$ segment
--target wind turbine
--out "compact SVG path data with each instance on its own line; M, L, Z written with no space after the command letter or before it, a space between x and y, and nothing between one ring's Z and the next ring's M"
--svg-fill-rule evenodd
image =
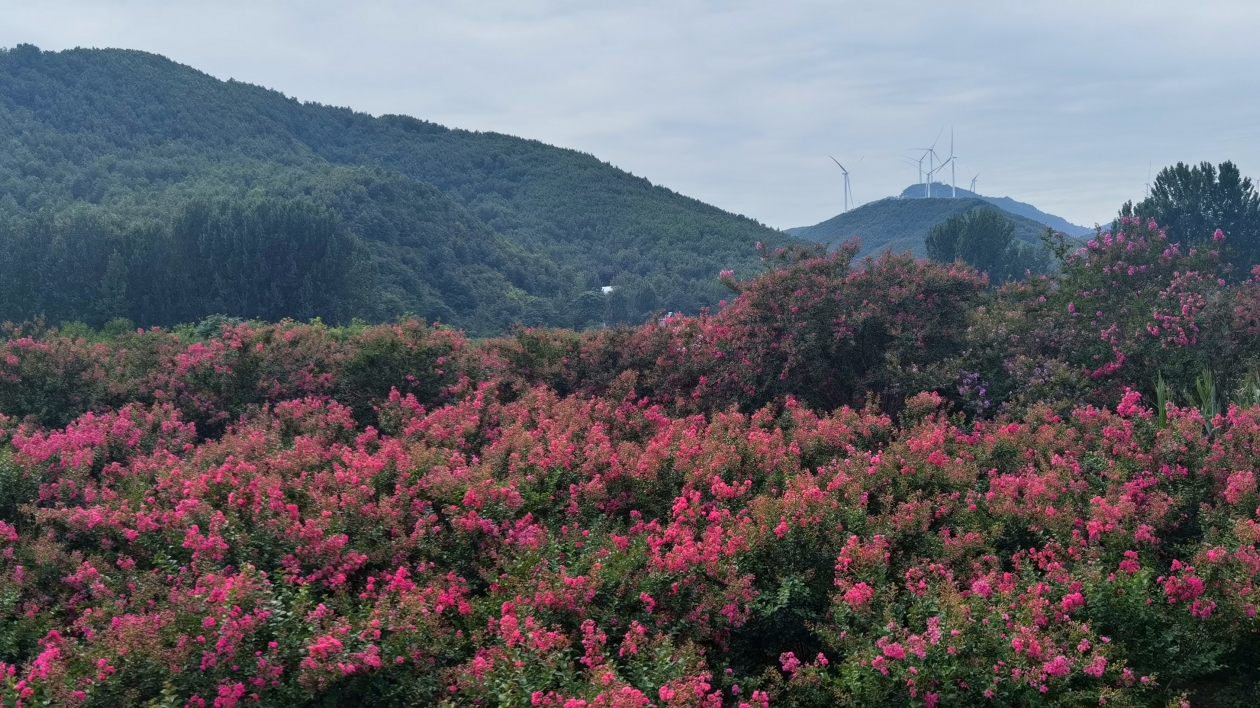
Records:
M848 211L851 198L850 179L850 174L848 170L833 157L829 156L838 166L842 170L844 178L844 213Z
M930 163L926 172L926 181L924 181L924 190L923 194L924 198L931 198L931 188L932 176L935 171L934 164L936 157L933 147L919 149L924 151L922 157L919 158L920 164L925 158Z
M943 126L929 150L930 155L929 162L928 198L931 196L933 176L938 170L944 166L944 162L940 163L935 169L931 169L933 160L939 160L939 156L935 152L934 148L939 141L943 132ZM951 160L952 158L952 146L951 148ZM952 143L952 132L951 134L951 145Z
M947 164L953 166L954 159L952 156L943 162L936 166L935 170L929 172L928 177L929 185L931 184L934 178L935 173L943 169Z
M973 177L971 181L971 189L970 191L974 194L976 194L976 184L978 177L979 173L975 173L977 174Z
M932 193L932 173L935 173L937 167L936 162L936 155L935 144L930 147L911 147L911 150L921 150L925 152L919 159L919 178L920 184L924 185L924 198L931 197ZM927 160L927 172L924 171L924 160ZM924 181L924 175L928 177Z
M935 147L943 133L943 127L930 147L924 148L911 148L911 150L923 150L923 157L920 158L920 162L924 159L928 159L929 163L927 174L928 179L926 184L925 197L931 198L932 176L939 167L943 167L944 163L936 166L935 161L939 160L939 156L935 153Z

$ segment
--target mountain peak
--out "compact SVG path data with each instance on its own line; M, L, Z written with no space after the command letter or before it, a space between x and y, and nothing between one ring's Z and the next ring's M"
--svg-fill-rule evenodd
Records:
M1033 205L1015 200L1010 197L995 197L987 196L959 187L955 187L939 182L933 182L930 188L932 198L974 198L986 201L1005 211L1030 219L1071 236L1085 236L1093 233L1094 229L1070 223L1061 217L1041 211ZM905 188L899 196L903 199L920 199L928 196L928 186L922 183L916 183Z

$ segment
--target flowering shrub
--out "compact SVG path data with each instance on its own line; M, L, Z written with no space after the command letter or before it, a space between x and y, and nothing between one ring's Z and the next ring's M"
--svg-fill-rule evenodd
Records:
M1069 300L1064 308L1072 324L1068 328L1085 331L1085 342L1093 342L1077 355L1093 379L1113 377L1130 361L1136 367L1164 366L1174 371L1182 366L1183 352L1191 351L1205 335L1201 326L1208 300L1223 283L1216 276L1220 250L1203 251L1171 242L1153 220L1122 219L1115 235L1104 232L1068 259L1067 272L1055 299L1057 304Z
M1246 330L1218 332L1219 321L1247 322L1255 285L1221 286L1191 254L1178 255L1149 224L1127 224L1124 237L1104 238L1068 263L1062 275L989 292L975 273L888 255L850 271L849 252L803 257L750 283L719 313L583 334L535 329L480 343L415 321L349 330L297 324L228 324L213 338L153 330L102 341L12 330L0 373L0 703L6 706L477 705L581 707L963 705L1252 705L1255 699L1260 559L1260 407L1229 405L1210 422L1197 406L1169 404L1162 419L1138 390L1155 364L1178 376L1198 363L1249 357Z
M156 328L125 335L106 343L60 335L55 329L36 338L10 326L8 341L0 355L0 411L12 417L61 427L83 412L119 407L132 402L169 402L180 410L185 419L196 422L204 435L216 435L244 412L272 402L310 395L334 395L354 409L360 420L371 421L375 405L387 397L391 388L416 395L426 403L449 400L449 393L483 376L482 354L474 352L461 333L431 328L412 319L394 325L347 331L286 321L269 326L255 323L225 324L217 335L203 341L190 332L171 332Z
M960 427L939 412L939 395L912 398L904 428L872 410L815 414L792 400L754 412L677 417L643 401L558 395L540 386L502 403L485 384L459 401L427 412L413 394L393 393L381 409L394 434L360 427L349 409L328 399L305 398L269 405L204 443L172 404L132 405L110 414L86 414L63 430L13 429L9 464L39 483L35 495L1 526L0 596L8 605L0 635L6 703L119 704L158 699L225 705L338 699L408 704L597 705L865 705L877 700L930 704L1060 702L1154 704L1248 655L1254 649L1258 524L1254 450L1260 449L1260 410L1231 408L1209 441L1196 411L1173 407L1165 430L1133 392L1113 412L1085 407L1062 419L1043 407L1021 419Z
M625 391L630 384L636 392L677 412L715 411L738 405L748 412L780 396L793 395L812 407L828 410L842 404L861 405L869 392L881 397L886 406L895 409L907 394L942 385L954 376L934 368L964 350L969 313L984 292L985 279L969 268L918 261L908 256L885 254L854 269L849 265L858 245L851 242L832 254L781 252L777 269L744 284L726 279L739 295L718 313L694 317L672 317L639 328L596 331L579 338L526 333L513 343L514 369L535 375L528 381L547 384L559 391L598 395Z
M994 396L1012 403L1089 401L1099 405L1116 400L1129 385L1151 393L1159 372L1182 392L1189 390L1204 367L1235 376L1240 354L1245 357L1245 343L1231 340L1230 299L1219 273L1220 232L1213 248L1187 248L1170 240L1156 222L1124 217L1115 233L1103 232L1080 248L1067 253L1060 277L1043 276L1007 286L992 302L979 309L972 340L977 346L970 366L986 371Z

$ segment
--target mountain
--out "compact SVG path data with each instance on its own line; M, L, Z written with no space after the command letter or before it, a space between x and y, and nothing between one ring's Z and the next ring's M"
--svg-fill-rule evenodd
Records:
M409 312L485 334L501 332L514 322L579 327L614 321L640 321L658 309L695 312L725 295L715 275L726 268L747 276L760 268L755 243L788 243L788 235L660 187L583 153L506 135L463 131L404 116L377 116L297 100L263 87L219 79L151 53L116 49L46 52L21 44L0 56L0 253L0 321L43 316L49 321L82 320L96 325L121 316L141 325L167 325L219 313L240 317L386 321Z
M788 233L798 238L834 246L854 236L861 238L861 250L858 256L873 255L886 250L897 252L909 251L916 256L926 257L924 241L933 226L951 217L977 208L990 206L990 202L977 198L939 198L913 199L891 197L871 202L812 226L788 229ZM1045 226L1030 219L1009 212L1004 214L1015 226L1014 238L1032 244L1040 244L1039 234L1045 230Z
M1094 234L1094 229L1073 224L1061 217L1043 212L1032 205L1017 201L1009 197L988 197L959 187L956 192L957 198L978 198L986 201L1009 213L1024 217L1040 224L1046 225L1069 236L1079 237ZM927 192L926 185L916 184L906 188L900 196L905 199L915 199L924 198ZM951 186L935 182L932 187L932 197L952 196Z

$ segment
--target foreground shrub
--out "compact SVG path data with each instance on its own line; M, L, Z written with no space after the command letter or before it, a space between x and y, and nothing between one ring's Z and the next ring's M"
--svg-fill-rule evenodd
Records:
M1195 248L1173 243L1155 222L1124 218L1115 234L1102 232L1078 250L1065 250L1061 276L1034 278L1025 283L1007 285L992 302L976 309L969 356L957 364L963 376L974 376L975 384L986 386L991 408L1002 402L1021 407L1042 400L1066 408L1081 400L1099 405L1119 399L1126 387L1135 387L1153 396L1156 379L1162 374L1184 403L1191 399L1195 381L1206 368L1231 381L1241 375L1246 348L1231 335L1232 296L1218 272L1223 235L1209 247Z
M433 328L418 320L403 320L396 324L345 330L288 321L275 324L225 322L204 338L194 331L139 330L103 341L37 328L34 336L10 325L10 337L0 357L0 414L58 428L84 412L113 410L132 402L171 403L206 436L216 436L245 412L297 397L331 394L351 406L360 422L374 422L375 406L386 399L392 387L415 395L428 404L449 401L451 392L482 378L493 368L460 332Z
M391 394L379 413L392 434L358 426L350 409L329 400L304 397L258 410L218 439L203 441L170 403L84 416L62 431L13 426L4 475L35 481L33 497L3 508L0 643L5 703L132 704L153 700L192 704L370 702L375 704L528 705L869 705L876 700L918 704L1162 705L1184 692L1253 685L1260 528L1254 471L1260 440L1260 409L1229 409L1210 440L1197 411L1171 407L1166 429L1132 392L1112 412L1085 406L1064 419L1041 407L1018 419L962 427L939 411L940 397L925 394L908 401L902 426L872 410L815 414L793 400L747 413L676 417L635 398L564 397L539 387L503 404L486 383L462 400L427 412L413 395Z
M668 318L642 327L596 331L576 338L544 337L535 332L519 333L510 348L517 362L526 362L533 381L561 391L598 395L624 391L631 383L639 394L679 412L713 412L737 405L747 412L790 394L814 409L828 410L840 405L862 405L868 393L879 397L887 409L896 411L907 394L952 383L953 374L941 376L938 366L965 350L969 312L983 298L986 280L964 264L941 265L890 253L851 268L857 244L851 243L830 254L809 251L778 254L771 272L743 284L727 279L739 295L717 314Z

